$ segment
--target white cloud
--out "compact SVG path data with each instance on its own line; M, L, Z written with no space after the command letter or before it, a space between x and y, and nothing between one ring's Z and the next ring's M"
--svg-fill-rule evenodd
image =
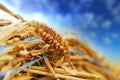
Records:
M62 23L64 22L60 22L65 20L62 20L65 18L61 16L59 16L59 19L61 20L57 20L57 16L55 15L56 16L46 15L42 13L36 13L38 12L34 13L32 17L34 19L32 20L38 21L42 23L47 24L49 26L53 27L57 27L64 24Z
M94 18L91 22L91 27L95 29L98 27L98 23Z
M92 13L86 13L85 15L88 20L89 21L90 21L94 18L94 14Z
M81 3L92 2L94 0L81 0Z
M89 34L92 38L96 38L97 36L98 35L94 32L90 32Z
M56 17L56 18L58 21L63 19L63 16L61 14L57 14Z
M12 2L19 11L21 4L23 1L24 0L22 0L11 0Z
M106 20L108 21L104 21L102 24L102 27L105 29L109 29L112 23L110 22L112 21Z
M48 22L47 19L47 18L44 14L40 13L34 13L33 15L33 19L40 22L44 23Z
M107 8L111 10L113 7L116 1L117 0L105 0Z
M109 37L104 37L103 40L105 44L111 44L112 41L111 40Z
M87 13L83 15L81 15L80 24L80 26L81 24L83 28L89 28L87 27L91 26L92 22L93 24L95 20L95 17L93 13Z
M95 29L98 28L98 22L95 20L99 19L92 13L88 13L82 16L83 20L81 23L82 25L83 23L83 27L86 28L90 27Z
M114 20L118 22L120 21L120 5L116 6L116 7L112 9L112 15L114 16Z
M111 34L112 38L114 39L118 39L119 38L119 34L115 32Z
M120 11L120 5L116 6L116 7L112 9L112 13L115 17L115 15L119 15Z

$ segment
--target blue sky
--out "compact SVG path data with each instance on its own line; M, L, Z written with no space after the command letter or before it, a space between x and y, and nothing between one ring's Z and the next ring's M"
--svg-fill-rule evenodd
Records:
M86 42L97 51L97 52L106 57L119 62L120 61L119 57L120 59L120 0L0 0L1 2L2 3L7 6L27 19L33 19L38 20L47 24L53 27L58 28L65 28L63 29L69 28L66 30L75 32L78 36L78 37Z

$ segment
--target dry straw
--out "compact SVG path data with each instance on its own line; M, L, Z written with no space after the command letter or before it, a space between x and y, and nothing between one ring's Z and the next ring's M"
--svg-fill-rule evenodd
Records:
M19 20L13 23L10 20L0 19L0 34L2 34L0 37L0 80L119 80L120 78L120 67L117 68L117 70L111 65L107 62L86 44L79 40L75 38L68 38L64 39L52 29L47 26L36 21L27 21L22 18L22 17L17 15L4 6L4 5L0 4L0 9L1 9L17 19Z

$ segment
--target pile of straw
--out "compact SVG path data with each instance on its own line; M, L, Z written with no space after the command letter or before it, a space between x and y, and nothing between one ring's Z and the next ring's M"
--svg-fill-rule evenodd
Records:
M22 18L22 17L17 15L11 11L1 4L0 5L0 9L1 9L8 13L12 16L18 20L19 21L13 22L9 21L11 20L0 19L0 70L0 80L119 80L120 78L120 72L118 67L117 71L107 62L101 57L93 50L87 45L81 41L75 38L63 38L53 30L46 25L35 21L27 21Z

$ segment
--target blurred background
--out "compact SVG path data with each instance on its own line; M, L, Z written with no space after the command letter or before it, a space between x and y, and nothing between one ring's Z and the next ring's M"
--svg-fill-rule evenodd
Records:
M29 20L33 19L44 23L52 27L53 28L61 30L61 31L63 37L66 33L62 33L62 30L65 30L72 33L77 35L78 38L84 41L88 44L94 49L101 55L112 61L120 63L120 0L0 0L0 3L4 4L7 7L16 13L20 14L20 15Z

